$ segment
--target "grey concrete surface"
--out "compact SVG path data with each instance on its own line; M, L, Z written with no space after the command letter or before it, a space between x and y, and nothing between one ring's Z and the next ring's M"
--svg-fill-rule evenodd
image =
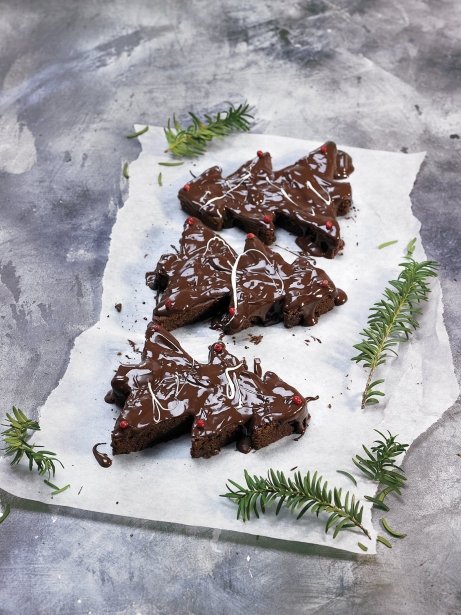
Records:
M63 376L73 339L97 320L111 228L126 193L121 171L124 161L136 159L140 145L124 138L135 122L163 125L172 112L206 111L228 101L248 100L257 108L257 130L372 148L429 152L412 194L427 254L440 261L446 320L459 377L460 369L460 146L461 11L457 0L322 0L245 2L241 0L160 1L156 0L7 0L0 3L0 340L0 384L1 416L14 404L33 413ZM461 611L461 419L458 404L412 446L404 465L409 478L405 496L393 506L389 519L409 536L375 557L354 557L262 539L57 509L18 500L0 491L0 501L12 503L12 514L0 528L0 614L232 614L240 612L294 614L455 614Z

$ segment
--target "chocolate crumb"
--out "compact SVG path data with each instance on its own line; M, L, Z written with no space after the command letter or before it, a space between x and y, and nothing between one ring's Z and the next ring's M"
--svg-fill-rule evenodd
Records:
M129 339L127 340L130 346L135 353L141 354L141 351L137 346L135 342Z
M260 344L263 338L263 335L254 335L250 334L248 337L249 341L256 345Z
M122 309L122 304L120 303L116 303L114 307L115 307L116 311L120 313Z

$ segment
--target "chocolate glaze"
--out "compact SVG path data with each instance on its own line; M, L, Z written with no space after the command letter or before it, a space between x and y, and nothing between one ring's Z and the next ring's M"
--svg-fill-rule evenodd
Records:
M98 463L101 467L107 468L111 466L112 465L112 461L108 455L104 453L100 453L97 449L97 447L107 443L98 443L93 446L92 451L95 458ZM105 400L107 401L107 396L106 394Z
M234 333L255 324L269 325L283 321L287 328L299 324L313 326L321 314L346 301L347 297L342 289L337 289L332 281L322 269L315 267L307 256L301 256L290 264L264 244L261 240L252 234L248 235L243 253L237 255L225 241L194 218L189 218L185 225L178 252L162 256L155 270L146 274L147 283L152 289L164 292L153 313L153 319L169 330L211 315L215 318L213 328L220 328L226 333Z
M275 227L279 225L298 236L297 243L305 251L317 256L333 258L343 246L337 216L345 215L350 209L352 197L350 184L344 181L354 170L350 156L346 153L337 149L335 143L330 141L293 164L277 171L273 171L270 153L258 152L258 156L242 165L237 171L227 177L223 177L221 168L216 166L209 169L183 187L178 194L183 209L199 218L214 231L233 226L238 226L257 235L264 243L271 244L275 239Z
M192 435L192 457L209 457L219 452L221 445L236 440L239 448L247 452L249 439L253 448L259 448L290 433L304 434L308 420L307 402L314 398L305 398L271 371L262 375L260 364L255 362L255 373L249 371L245 362L230 354L222 342L210 346L208 364L200 364L184 351L173 336L157 324L151 323L148 327L142 361L136 365L121 365L112 381L114 398L122 409L112 434L112 446L114 454L131 452L189 431Z
M166 323L173 322L177 326L200 319L215 310L216 305L223 301L228 304L231 287L230 270L237 256L233 249L220 237L194 219L195 224L185 224L179 252L162 255L155 270L146 274L146 283L152 288L164 294L154 310L155 317L169 329L174 328Z

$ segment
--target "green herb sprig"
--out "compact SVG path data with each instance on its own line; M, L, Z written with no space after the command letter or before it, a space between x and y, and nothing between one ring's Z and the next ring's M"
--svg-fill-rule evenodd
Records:
M406 477L403 469L396 464L396 458L405 452L409 445L400 443L396 441L397 435L392 435L389 431L387 436L378 430L374 430L380 435L382 439L376 439L371 447L371 450L364 445L362 447L366 454L366 458L356 455L352 460L358 469L366 476L377 483L387 487L375 498L366 497L371 501L377 500L383 502L385 497L392 492L401 493L401 488L405 485Z
M173 119L168 120L167 126L164 130L168 145L166 151L177 157L196 157L204 154L209 142L216 138L221 138L235 131L247 132L251 125L250 120L254 118L250 113L250 107L247 102L236 107L232 105L224 112L220 112L212 116L204 114L204 122L193 113L189 112L192 122L188 127L183 127L174 114Z
M20 409L13 406L12 413L6 415L8 423L2 425L8 428L2 432L3 439L6 445L5 452L6 456L13 456L11 465L18 464L25 454L29 463L29 470L33 471L34 463L40 475L48 474L48 476L55 475L56 463L63 465L56 457L54 452L45 450L41 446L28 443L32 435L27 432L40 431L39 423L28 418Z
M362 363L370 370L364 391L362 395L362 409L366 406L379 403L378 397L384 396L384 392L376 388L385 381L381 379L373 380L376 369L385 363L390 353L398 355L394 349L400 342L408 340L412 332L418 328L418 318L421 312L420 303L427 300L430 292L429 279L436 276L438 264L430 260L418 262L413 259L414 239L408 246L404 262L399 265L402 269L397 279L389 282L389 286L385 289L383 298L372 306L368 320L368 325L360 334L364 340L354 346L360 353L351 359L358 363Z
M283 472L270 469L267 478L260 476L252 476L245 470L244 475L246 486L242 486L230 479L226 486L229 491L221 496L227 498L238 505L237 517L245 521L249 520L252 514L259 518L259 513L265 513L267 508L278 500L275 514L279 514L283 505L293 512L300 510L297 516L298 520L308 511L317 515L324 513L328 514L325 530L333 529L333 539L337 536L339 532L352 528L360 530L366 536L371 539L369 532L362 524L363 504L347 491L344 497L341 489L328 489L328 483L316 471L313 475L309 472L303 477L300 472L296 472L293 477L286 477Z

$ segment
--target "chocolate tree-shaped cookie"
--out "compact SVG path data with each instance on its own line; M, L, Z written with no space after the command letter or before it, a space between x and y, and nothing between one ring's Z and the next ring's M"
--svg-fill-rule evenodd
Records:
M306 398L271 371L263 375L259 361L255 360L254 371L248 370L245 360L241 361L227 351L224 343L218 342L210 346L208 364L200 364L183 350L176 339L158 324L151 323L147 329L146 340L141 362L136 365L120 365L112 381L112 391L106 397L106 401L117 403L122 409L112 433L112 446L114 454L135 452L185 433L192 433L191 457L210 457L218 453L223 445L236 441L238 450L244 452L261 448L292 433L304 434L309 418L307 403L314 398Z
M256 158L247 162L234 173L226 177L222 177L222 170L216 165L183 186L178 193L182 208L187 212L197 217L214 230L237 226L256 235L266 244L271 244L275 239L275 227L279 226L298 236L297 243L305 251L317 256L333 258L343 246L337 216L345 215L350 209L352 196L350 184L344 181L353 171L352 160L348 154L337 149L335 143L329 141L295 163L277 171L273 171L271 155L258 150Z
M320 315L345 302L347 298L345 293L336 287L324 271L314 266L306 256L300 256L291 264L264 244L252 233L248 234L243 253L237 255L227 243L194 218L190 217L186 221L179 252L162 256L154 272L146 274L148 285L164 294L153 312L153 320L170 330L182 325L210 316L214 317L214 324L227 333L233 333L254 325L268 325L283 321L287 328L299 324L310 326L316 323Z
M221 326L226 333L234 333L256 324L269 325L283 321L286 327L301 325L311 326L317 323L319 316L330 310L336 305L342 305L348 298L342 289L337 289L331 280L323 270L313 266L308 257L299 257L291 264L285 261L282 256L266 246L253 234L248 233L243 253L239 255L232 269L231 278L232 296L228 311L221 319Z
M163 293L161 299L154 311L155 319L170 330L224 311L228 306L231 289L231 280L230 271L237 256L235 252L224 240L193 218L187 218L178 252L164 255L160 259L154 272L146 273L146 283L153 289Z

